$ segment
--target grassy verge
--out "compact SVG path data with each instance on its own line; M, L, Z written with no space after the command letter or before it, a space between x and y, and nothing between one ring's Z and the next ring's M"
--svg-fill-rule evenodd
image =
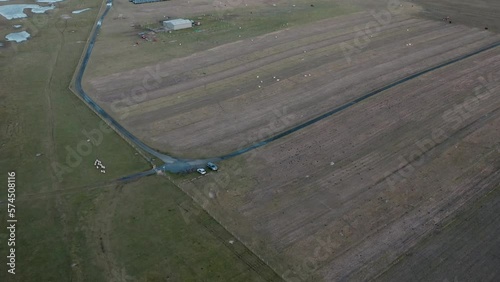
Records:
M119 265L127 269L127 274L141 281L164 281L164 279L175 281L246 281L263 281L256 271L263 275L269 275L269 269L265 270L258 269L252 264L248 264L248 260L240 260L239 256L242 251L238 242L228 243L233 237L219 226L212 218L198 207L181 191L166 180L155 177L151 177L127 186L121 192L117 192L112 196L116 203L111 223L113 230L111 249Z

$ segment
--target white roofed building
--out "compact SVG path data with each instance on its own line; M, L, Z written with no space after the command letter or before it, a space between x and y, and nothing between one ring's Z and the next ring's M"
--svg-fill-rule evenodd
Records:
M191 20L183 19L173 19L175 20L171 20L163 21L163 25L166 29L171 30L178 30L182 29L191 28L192 26L192 22Z

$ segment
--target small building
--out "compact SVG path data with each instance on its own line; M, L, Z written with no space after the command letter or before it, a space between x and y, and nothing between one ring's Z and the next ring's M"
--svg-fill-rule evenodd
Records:
M191 28L193 23L192 22L191 20L183 19L173 19L175 20L171 20L163 21L163 25L166 29L171 30L178 30L182 29Z

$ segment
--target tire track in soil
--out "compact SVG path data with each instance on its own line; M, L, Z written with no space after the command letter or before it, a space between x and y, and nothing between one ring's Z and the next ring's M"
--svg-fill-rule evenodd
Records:
M57 190L60 188L60 184L51 165L57 162L57 155L55 131L55 123L54 110L52 100L52 93L54 77L54 72L58 64L63 46L65 45L65 37L64 33L67 27L67 21L64 22L64 26L62 28L58 27L59 21L54 23L54 27L59 33L59 38L55 55L50 67L50 75L48 80L44 89L44 94L48 106L47 117L49 126L47 129L49 138L47 147L49 151L48 156L50 164L49 169L49 173L51 180L51 188ZM58 215L62 226L63 240L66 246L66 249L71 259L71 264L79 264L80 259L77 254L78 250L77 245L73 244L73 233L70 227L71 225L68 214L71 209L64 200L62 195L57 195L55 198L54 205ZM72 267L70 270L70 281L82 281L83 274L80 267ZM54 191L48 191L47 193L51 193Z
M127 281L129 277L128 277L124 268L121 268L115 259L112 250L110 236L112 232L112 223L117 204L121 197L123 186L123 184L118 184L108 193L103 193L100 195L96 204L97 209L94 218L93 222L89 222L90 229L88 238L93 242L94 248L93 248L96 259L103 268L108 281Z
M56 154L55 141L55 133L54 112L51 95L52 83L54 75L54 70L58 62L61 50L64 43L64 30L60 32L60 38L55 58L52 63L50 69L50 76L45 87L44 92L46 98L49 111L47 117L49 126L47 130L49 131L49 143L48 147L49 151L48 157L51 164L56 162L57 158ZM52 179L52 187L56 186L57 189L59 187L59 183L55 174L51 168L50 170L50 175Z

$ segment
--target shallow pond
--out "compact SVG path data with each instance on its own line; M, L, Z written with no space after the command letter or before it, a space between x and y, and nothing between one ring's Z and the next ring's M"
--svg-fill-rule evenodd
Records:
M43 7L39 5L33 4L14 4L12 5L6 5L0 6L0 14L8 20L27 17L27 14L23 13L25 9L31 9L31 12L36 13L45 13L45 11L51 10L55 8L55 6L49 6Z
M7 41L14 41L19 43L25 41L29 39L30 35L28 32L24 31L21 32L13 33L8 34L6 37Z

